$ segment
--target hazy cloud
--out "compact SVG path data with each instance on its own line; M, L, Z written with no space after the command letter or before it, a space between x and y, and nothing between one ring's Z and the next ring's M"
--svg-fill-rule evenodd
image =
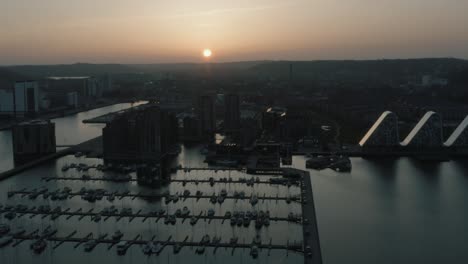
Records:
M271 5L267 5L250 7L242 7L224 8L214 9L206 11L177 14L164 17L167 19L172 19L188 17L211 16L224 14L239 13L247 13L275 9L287 7L295 5L296 2L291 2L286 3L282 4Z

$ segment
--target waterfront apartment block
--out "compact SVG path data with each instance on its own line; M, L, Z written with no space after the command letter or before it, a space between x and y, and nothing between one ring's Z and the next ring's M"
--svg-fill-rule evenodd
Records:
M174 115L161 109L156 105L149 104L132 111L128 111L114 117L103 129L103 135L104 159L106 162L129 163L137 164L140 163L150 163L157 164L161 158L168 153L177 140L177 122Z
M45 156L56 152L55 124L47 120L32 120L34 121L23 122L13 127L12 133L13 145L13 149L15 161L20 163Z

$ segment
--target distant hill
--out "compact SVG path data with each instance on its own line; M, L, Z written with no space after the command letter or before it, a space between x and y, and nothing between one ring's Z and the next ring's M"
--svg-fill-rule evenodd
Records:
M217 70L245 70L257 65L267 62L265 61L246 61L244 62L237 62L215 63L185 63L163 64L141 64L127 65L133 68L139 69L146 72L154 72L173 71L177 72L186 71L184 72L191 71L195 71L205 69L208 64L212 69Z
M0 89L11 89L15 81L20 81L29 79L29 78L23 75L17 73L6 68L2 67L0 67Z
M163 64L135 64L131 65L117 64L93 64L81 63L66 65L53 65L17 66L3 67L12 73L38 79L50 76L88 76L108 74L133 74L138 73L157 74L174 73L178 76L187 76L192 79L209 74L218 78L231 78L235 79L250 78L263 78L277 80L289 80L289 65L292 64L293 70L293 79L299 81L337 81L345 83L395 83L412 81L419 82L422 75L430 74L436 77L455 79L459 82L465 83L464 75L468 68L468 61L459 59L445 58L429 59L375 60L369 60L355 61L351 60L337 61L254 61L219 63L185 63Z
M466 66L460 68L457 70L453 71L449 77L450 81L456 85L464 86L466 88L468 85L468 65L464 65Z
M262 63L262 61L251 61L247 62L212 63L207 64L203 63L190 63L146 64L131 64L127 65L121 64L93 64L81 63L65 65L30 65L14 66L4 67L16 73L30 76L36 78L40 78L52 76L88 76L108 74L121 74L144 73L152 74L157 73L185 73L197 75L199 73L203 73L208 65L212 71L228 73L233 71L246 70L255 65Z
M115 64L98 64L76 63L78 64L60 65L35 65L13 66L8 67L10 70L19 74L26 75L36 78L40 78L52 76L86 76L101 75L109 73L109 74L130 73L137 71L130 67L125 65Z
M249 61L245 62L212 63L188 63L166 64L156 64L134 65L128 65L142 72L150 74L157 74L160 76L165 74L169 74L177 78L198 79L208 77L221 80L237 80L242 79L249 75L249 69L256 65L258 65L266 61Z
M406 80L411 77L429 74L439 77L448 78L453 73L468 66L468 61L448 58L440 59L416 59L394 60L342 61L278 61L265 63L254 66L249 70L259 75L263 75L279 79L288 79L289 75L289 65L292 64L293 70L293 78L297 80L309 79L316 80L370 81L374 80L385 81L393 81Z

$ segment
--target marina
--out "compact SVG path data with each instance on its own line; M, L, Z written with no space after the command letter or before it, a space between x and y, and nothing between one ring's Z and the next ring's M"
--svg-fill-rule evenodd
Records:
M62 250L82 248L82 252L90 254L115 250L114 258L122 258L129 254L166 259L179 254L217 258L227 254L235 259L254 260L261 256L268 259L280 255L285 256L290 263L320 263L310 255L304 242L301 189L303 185L301 178L290 178L277 174L249 175L242 169L207 168L186 166L173 169L171 177L159 188L155 189L138 186L134 168L104 168L101 160L80 155L67 155L37 166L42 175L56 175L39 177L35 176L35 169L29 169L5 181L27 178L32 179L20 185L16 184L3 187L4 195L0 204L0 222L15 231L21 225L32 229L21 233L8 232L1 236L6 238L5 245L0 249L0 253L19 247L28 246L34 256L60 255ZM114 236L117 231L122 231L120 236Z

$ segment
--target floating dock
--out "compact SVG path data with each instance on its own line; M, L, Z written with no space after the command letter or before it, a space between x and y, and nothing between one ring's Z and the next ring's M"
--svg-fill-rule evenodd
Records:
M302 188L301 192L302 196L302 208L303 240L304 246L303 250L304 254L304 264L321 264L322 262L321 250L319 238L317 222L314 202L312 190L311 178L309 172L305 171L300 171L303 175Z
M136 235L134 239L126 240L115 240L107 238L109 234L102 234L97 238L93 238L94 234L90 233L83 237L74 237L76 230L64 237L60 237L54 236L56 233L43 236L37 235L37 230L35 233L31 233L27 235L21 235L13 236L13 239L23 242L29 240L35 241L41 239L52 242L56 242L56 244L52 247L54 250L64 243L75 243L74 248L76 248L85 243L93 240L95 243L90 251L100 244L106 244L108 245L107 249L110 250L115 245L120 242L126 242L126 246L125 251L134 245L144 245L150 242L163 245L158 254L163 250L165 246L195 247L204 246L202 247L217 248L223 248L235 250L236 249L250 249L254 245L260 249L273 250L281 250L292 251L300 253L303 253L302 248L302 244L297 242L289 243L289 242L285 245L268 243L269 244L258 243L254 242L250 243L232 243L231 240L224 242L220 239L219 241L212 240L204 243L192 241L187 237L182 241L177 241L171 240L172 236L170 236L165 240L155 240L154 237L149 240L142 240L140 235Z
M124 180L116 178L106 177L85 177L87 178L79 177L42 177L42 181L43 180L47 182L52 181L97 181L114 182L118 183L119 182L137 182L138 180L133 178L131 179L124 179ZM170 179L165 182L172 183L192 183L196 184L201 183L210 183L212 182L218 184L223 183L246 184L248 183L248 179L239 180L227 179L226 181L222 180L216 179L212 181L205 179L196 180L192 179ZM296 180L292 180L281 182L282 183L272 181L260 180L258 181L254 181L253 184L258 184L281 185L287 185L288 183L293 186L298 186L299 182Z
M191 194L189 195L183 195L182 193L168 194L148 193L150 194L136 193L124 192L120 193L116 192L106 192L101 194L104 197L113 196L117 199L129 198L133 199L137 198L153 200L151 199L160 199L169 197L173 197L176 195L181 199L209 199L215 196L217 197L218 195L213 193L209 195L208 194L196 195ZM296 196L291 196L287 197L283 196L268 196L264 195L256 194L256 198L259 200L268 200L287 201L296 202L300 203L300 197ZM24 190L12 191L7 192L10 198L16 195L21 195L24 196L34 194L38 191L30 190L32 191ZM249 200L252 196L239 197L231 195L226 195L223 199L242 200ZM83 195L84 193L74 191L67 193L67 197L69 198ZM47 192L48 196L47 199L51 198L51 194L56 192Z
M44 218L47 216L54 216L55 220L62 216L66 216L66 220L76 216L80 221L85 217L90 217L91 220L94 220L96 216L102 216L103 220L101 221L105 221L111 217L115 217L117 221L123 218L129 218L131 222L134 218L143 218L142 223L148 219L156 219L156 222L170 215L166 213L162 214L158 212L150 212L142 213L141 211L134 213L110 213L96 212L93 208L85 211L81 208L73 210L70 208L58 211L51 210L46 212L31 207L31 209L21 210L12 209L8 210L0 209L0 215L5 213L12 212L16 214L14 218L20 218L26 215L30 215L30 219L40 215ZM184 216L173 216L178 219L190 219L195 216L197 219L212 220L228 220L232 218L230 217L218 215L208 216L206 211L202 211L196 214L191 214ZM301 219L298 217L294 218L288 217L268 217L272 221L282 221L294 223L301 223ZM256 221L252 217L251 221Z

